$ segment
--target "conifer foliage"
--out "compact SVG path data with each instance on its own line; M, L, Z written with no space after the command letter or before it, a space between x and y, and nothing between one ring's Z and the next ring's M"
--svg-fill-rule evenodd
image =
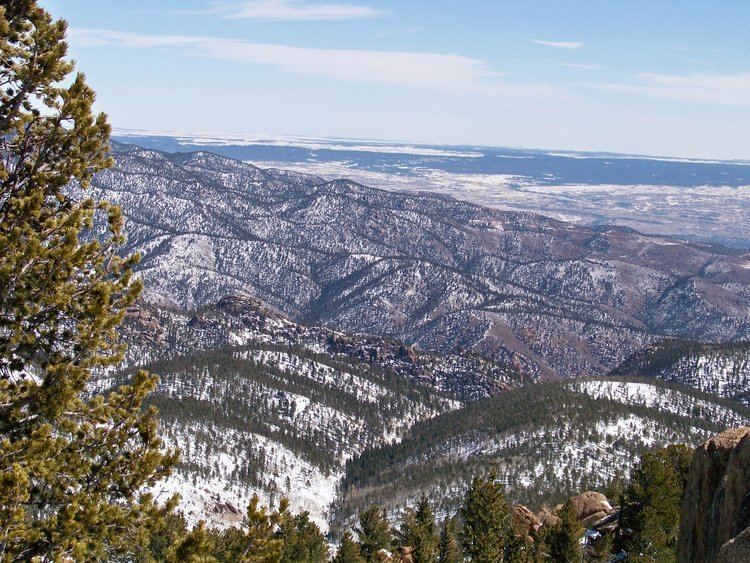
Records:
M408 508L403 514L401 527L397 535L400 546L410 548L410 552L413 563L433 563L437 558L438 539L434 515L430 507L428 498L424 494L418 501L415 509Z
M333 560L334 563L365 563L365 561L361 554L360 546L354 539L352 534L350 531L346 531L343 535L336 555Z
M464 521L462 539L464 554L473 561L488 562L519 561L526 560L526 544L515 531L511 508L505 497L503 485L498 481L495 473L491 472L487 477L476 476L473 480L471 486L467 492L461 512Z
M437 559L439 563L460 563L462 559L460 544L456 535L454 523L452 519L446 517L443 522L440 532L438 551L438 557Z
M376 561L381 550L390 550L393 542L393 535L385 511L376 506L372 506L363 510L359 514L360 526L355 530L359 537L361 553L366 561Z
M166 474L175 460L174 453L163 453L153 410L142 410L142 401L155 384L155 377L141 371L129 384L104 395L87 395L86 385L95 369L115 365L123 353L115 330L141 288L130 274L137 257L119 258L117 251L124 241L119 209L83 196L93 174L109 166L109 126L104 115L93 114L94 94L81 74L72 77L73 65L66 57L66 22L53 20L34 0L9 0L0 5L0 556L4 560L40 558L110 559L144 545L162 513L142 490Z
M674 561L679 527L681 504L687 480L692 453L690 449L682 445L671 445L645 454L633 470L629 481L622 494L620 532L616 546L629 554L629 560L638 561Z
M562 507L558 513L559 521L549 527L543 535L542 541L546 555L550 560L562 563L575 563L581 560L581 547L579 541L583 531L574 509L571 503L567 502Z

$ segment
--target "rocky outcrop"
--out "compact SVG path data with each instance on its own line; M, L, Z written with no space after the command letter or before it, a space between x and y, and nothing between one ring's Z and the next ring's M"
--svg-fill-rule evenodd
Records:
M744 561L750 561L750 527L737 536L723 545L720 550L715 560L715 563L738 563Z
M572 505L578 519L587 527L587 522L592 524L612 512L612 508L605 495L598 492L588 491L570 499L569 501Z
M529 535L533 532L537 531L543 522L532 511L525 506L519 504L513 506L513 521L517 530L524 533L525 535Z
M750 426L728 430L709 440L697 448L692 460L681 511L680 532L677 551L677 560L686 563L715 561L720 549L750 526ZM727 545L727 553L744 542L738 537L736 543Z
M547 508L542 508L537 518L541 521L541 525L545 527L557 525L560 521L560 518L554 514Z

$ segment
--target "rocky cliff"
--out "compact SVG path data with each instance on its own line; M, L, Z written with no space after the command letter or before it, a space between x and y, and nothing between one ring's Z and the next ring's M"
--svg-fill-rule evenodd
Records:
M728 430L702 444L696 451L692 461L681 514L680 534L678 543L677 560L686 563L725 560L732 554L731 561L749 560L750 551L744 549L744 556L739 556L743 545L747 546L747 530L750 525L750 427L743 427ZM716 557L721 549L723 553L720 559Z

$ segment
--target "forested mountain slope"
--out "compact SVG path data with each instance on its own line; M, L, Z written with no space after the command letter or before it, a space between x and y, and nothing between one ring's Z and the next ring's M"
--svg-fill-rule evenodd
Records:
M717 340L750 338L750 260L740 252L715 246L686 244L618 228L590 229L526 213L498 212L442 196L396 193L367 188L346 180L323 182L314 176L261 168L207 153L170 154L117 144L113 147L117 165L94 178L94 195L120 204L125 214L129 250L144 254L139 268L149 301L184 308L200 307L232 294L252 295L299 320L318 322L343 330L384 335L434 350L473 349L490 357L514 362L530 376L592 374L607 370L644 345L664 336Z
M505 391L525 382L514 367L490 362L470 353L439 355L422 353L397 342L374 337L346 334L322 327L301 325L249 298L230 296L213 305L187 312L144 306L131 308L121 331L130 345L124 371L105 373L95 383L101 389L123 382L139 366L160 374L160 383L150 401L158 407L167 442L181 448L181 462L163 492L178 491L183 498L182 508L192 521L207 515L215 526L240 520L252 492L259 492L266 501L288 495L294 508L308 510L323 527L346 461L366 449L398 440L415 422L458 407L464 402Z
M639 375L657 378L678 383L723 397L732 398L744 404L750 404L750 341L718 343L710 343L674 340L667 340L639 351L625 361L611 373L618 375Z
M606 378L535 384L472 403L463 408L417 423L400 443L370 450L349 461L334 519L337 524L347 523L358 509L371 503L382 504L394 512L426 491L441 513L455 513L472 476L495 468L501 480L506 483L509 497L535 508L558 502L579 491L600 489L617 474L625 475L646 449L672 443L697 444L716 431L750 423L750 411L734 403L692 390L646 379L621 379Z

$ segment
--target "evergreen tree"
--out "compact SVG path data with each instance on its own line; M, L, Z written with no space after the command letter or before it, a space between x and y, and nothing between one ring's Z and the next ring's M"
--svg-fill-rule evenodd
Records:
M462 561L461 548L456 536L454 524L452 519L446 517L443 522L440 533L438 549L438 557L437 559L439 563L459 563Z
M497 481L496 476L493 471L487 478L479 477L474 478L470 488L467 492L461 512L464 522L462 537L464 552L471 560L484 563L508 561L514 547L514 534L511 510L505 498L502 484Z
M213 546L209 532L205 529L205 523L201 521L198 525L176 543L169 551L166 558L167 563L216 563L217 559L212 556Z
M359 517L360 525L356 530L359 538L361 553L364 559L369 562L377 561L376 555L380 549L391 550L393 538L391 528L386 517L385 510L381 510L376 506L372 506L359 512Z
M220 563L236 563L243 560L242 556L247 546L247 535L241 528L234 527L221 531L211 530L213 547L212 554Z
M416 510L410 509L406 510L403 515L400 529L397 534L399 546L411 548L411 555L413 563L433 563L437 557L437 545L438 541L434 516L426 496L422 495L418 502Z
M179 513L170 513L164 518L156 523L151 529L149 535L148 553L150 554L151 558L157 561L165 561L171 548L181 541L188 533L187 523L183 515Z
M333 563L364 563L365 561L361 554L360 546L353 538L351 532L347 530L343 536L337 553L333 560Z
M83 196L93 174L111 165L109 155L109 126L104 115L93 115L94 94L81 74L71 78L74 64L66 59L66 22L56 21L33 0L7 0L0 5L0 286L0 559L108 559L147 548L149 533L167 513L141 492L167 474L176 459L173 453L163 454L153 409L142 410L142 401L155 385L156 377L141 371L130 384L105 394L86 395L85 387L95 369L116 365L124 353L115 332L126 310L140 292L140 284L130 276L137 257L118 258L117 251L124 241L119 209Z
M617 549L625 550L629 555L629 560L638 561L674 561L678 532L681 504L692 454L690 449L681 445L672 445L664 448L644 454L640 462L633 470L629 481L622 495L620 527L616 544Z
M581 560L581 549L580 540L583 530L572 504L567 501L560 510L557 515L560 521L548 528L541 537L548 557L553 561L563 563L575 563Z
M246 524L246 535L245 547L238 556L237 561L260 563L279 563L282 557L284 543L277 532L282 521L286 518L289 504L287 498L282 498L277 510L267 509L259 506L260 502L258 495L254 494L248 506Z
M325 539L317 525L310 521L308 511L295 515L286 513L280 523L278 535L283 545L280 562L285 563L294 563L302 561L313 563L323 563L328 561L328 549Z

